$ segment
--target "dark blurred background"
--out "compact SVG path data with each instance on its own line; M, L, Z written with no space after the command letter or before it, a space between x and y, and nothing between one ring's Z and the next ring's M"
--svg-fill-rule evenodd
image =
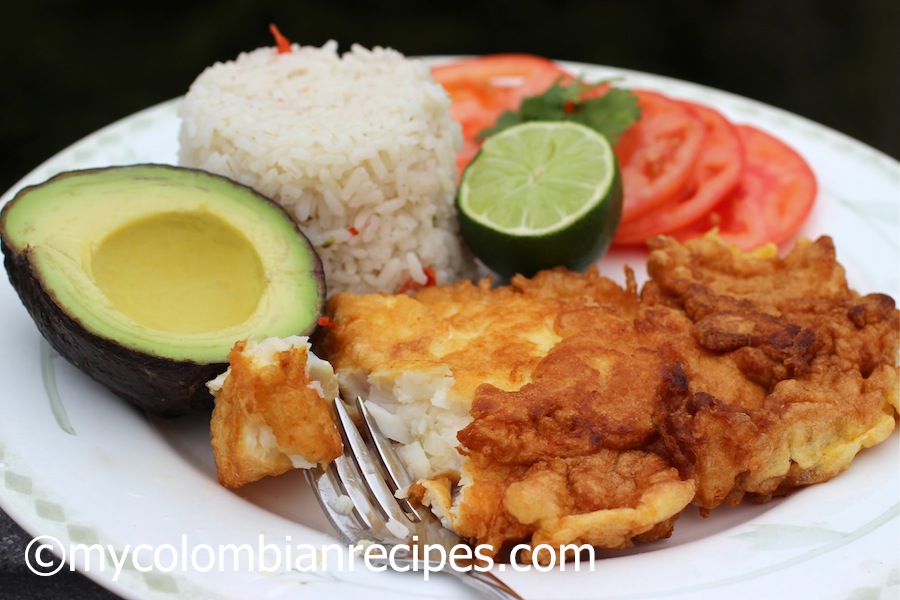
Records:
M318 45L335 38L345 50L353 43L389 46L409 55L529 52L559 59L610 65L688 80L753 98L820 122L900 159L900 0L631 0L627 1L515 0L458 0L441 4L431 0L309 1L287 0L151 1L3 0L0 10L0 192L7 190L37 165L94 130L144 108L183 94L196 76L212 62L233 59L239 52L273 44L267 25L274 21L293 42ZM23 572L24 567L14 574L0 574L0 597L101 598L109 597L80 576L39 579ZM26 544L27 534L5 533L10 546Z
M92 131L139 110L184 93L195 77L210 63L233 58L241 51L272 44L267 24L274 21L292 41L318 45L335 38L345 50L352 43L389 46L409 55L529 52L560 59L597 63L661 74L712 86L769 103L839 130L900 159L900 3L896 0L673 0L669 1L461 0L446 3L418 0L304 2L295 0L143 1L6 0L0 12L0 191L5 190L41 162Z

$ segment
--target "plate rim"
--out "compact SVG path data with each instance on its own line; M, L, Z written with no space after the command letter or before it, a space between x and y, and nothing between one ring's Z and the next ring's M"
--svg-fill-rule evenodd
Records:
M654 87L665 89L671 86L679 90L686 90L714 98L723 98L735 103L755 107L763 113L763 118L769 113L807 128L815 129L817 133L849 147L879 164L887 176L895 170L900 182L900 162L879 150L838 131L795 114L750 98L700 84L659 75L615 67L570 61L557 61L561 65L597 72L619 73L636 80L654 82ZM38 175L51 169L65 158L101 141L104 137L128 127L143 119L154 119L168 112L177 111L180 96L156 104L119 119L74 142L35 167L0 197L0 207L7 202L25 186L41 182ZM6 488L0 487L0 508L30 534L36 536L41 535L41 525L30 518L12 502L8 500L8 483ZM135 598L151 597L136 592L132 589L110 584L109 579L94 572L80 571L99 584L124 597ZM439 56L409 57L422 59L428 64L465 57L453 55ZM8 462L5 440L0 437L0 463ZM897 443L897 429L884 444ZM5 468L0 468L0 473L9 473Z

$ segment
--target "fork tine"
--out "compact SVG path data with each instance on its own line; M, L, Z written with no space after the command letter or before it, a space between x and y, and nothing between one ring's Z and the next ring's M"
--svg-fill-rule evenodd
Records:
M345 445L343 454L336 459L324 470L319 466L306 470L306 475L327 518L346 542L353 544L368 540L384 543L391 537L414 544L439 544L451 552L462 540L457 534L442 526L438 519L428 511L422 518L419 512L404 499L397 499L393 492L411 480L389 442L378 429L361 398L357 397L356 404L362 423L362 434L351 417L339 396L333 401L340 434ZM465 572L450 569L449 573L477 588L503 600L523 600L513 590L489 571L470 570ZM406 528L406 535L401 537L391 525L392 520ZM350 496L353 510L342 510L343 496ZM397 554L400 560L409 560L408 556ZM410 515L401 506L410 506ZM366 437L374 450L368 447ZM439 568L446 570L443 562Z
M410 524L409 518L400 508L398 501L377 465L377 457L373 455L341 399L337 397L334 402L335 411L338 417L339 427L346 443L350 449L349 453L345 451L344 457L349 455L356 467L356 471L360 475L355 479L361 479L366 488L370 493L370 498L374 500L373 505L385 520L394 520L405 526Z
M400 489L407 489L413 482L412 478L400 462L399 457L390 442L381 432L375 423L362 398L357 395L355 404L360 417L362 426L361 432L371 444L379 464L385 476L386 482L407 517L414 521L421 521L425 518L414 505L405 498L396 498L396 492Z
M325 470L318 466L305 472L307 479L316 490L319 503L334 528L349 542L354 543L362 539L371 537L372 532L383 529L385 511L372 502L373 497L358 464L356 452L359 448L359 434L343 407L340 400L336 398L334 406L338 429L345 448L351 450L339 456L330 463ZM350 507L346 506L346 498L350 498Z
M325 471L321 467L305 470L306 478L315 491L317 499L328 520L334 528L346 542L353 543L365 537L372 528L370 521L364 516L364 512L370 512L371 508L362 511L359 507L368 507L369 503L365 499L364 492L350 485L350 489L343 484L341 475L337 472L336 462L346 457L338 457ZM350 497L352 506L351 510L346 510L340 505L344 496Z
M370 455L377 459L387 485L395 492L401 486L408 486L413 480L402 464L392 444L380 430L361 397L356 397L356 405L362 425L361 432L368 440L373 448ZM417 507L404 498L394 498L394 502L405 512L418 543L440 544L449 552L462 541L456 533L444 527L437 517L426 507Z
M359 484L360 479L354 473L356 467L352 458L342 455L334 460L325 473L330 484L334 486L337 492L347 496L351 499L355 516L362 526L371 528L373 524L371 519L367 515L371 516L371 505L366 489ZM363 506L369 510L362 510Z

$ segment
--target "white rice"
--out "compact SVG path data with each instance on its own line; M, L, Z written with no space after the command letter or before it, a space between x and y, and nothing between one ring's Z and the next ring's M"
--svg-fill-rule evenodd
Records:
M458 236L454 204L457 173L455 154L461 143L461 128L449 117L449 96L432 79L426 64L385 48L366 49L357 45L341 56L333 40L320 48L294 45L290 53L280 54L273 48L261 48L207 68L193 83L180 106L180 164L228 176L279 202L293 215L316 248L324 264L329 295L339 291L366 292L396 292L406 281L426 282L426 267L434 268L439 283L474 276L474 263Z

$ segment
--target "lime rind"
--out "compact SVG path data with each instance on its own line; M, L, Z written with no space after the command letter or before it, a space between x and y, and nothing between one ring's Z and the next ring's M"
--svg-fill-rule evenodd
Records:
M459 192L459 207L471 220L508 235L522 237L539 237L565 230L605 200L615 178L616 164L612 147L603 135L585 126L569 122L530 122L509 128L486 141L477 157L464 173Z

